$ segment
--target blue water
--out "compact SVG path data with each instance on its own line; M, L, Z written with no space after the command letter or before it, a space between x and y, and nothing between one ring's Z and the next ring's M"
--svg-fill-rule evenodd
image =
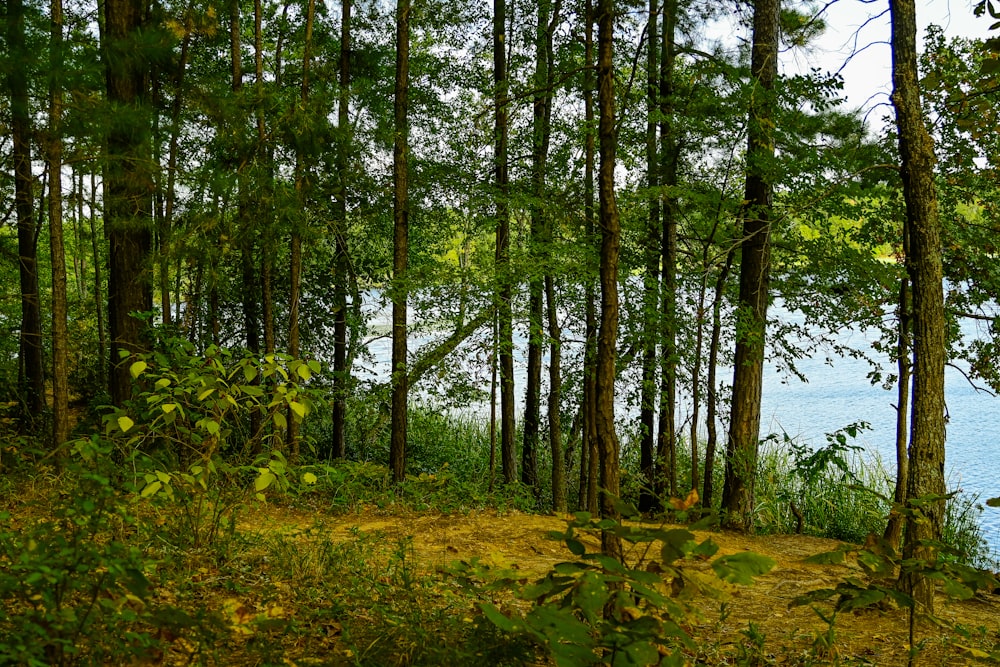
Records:
M871 385L866 376L871 367L863 360L835 357L828 361L825 354L800 361L798 367L808 379L806 383L781 375L772 364L765 371L762 405L762 435L784 432L814 445L826 443L825 435L858 421L869 422L872 428L859 434L856 443L877 454L888 468L895 469L895 450L896 392ZM957 368L947 367L946 372L946 399L948 419L946 437L946 480L950 491L959 490L984 505L988 498L1000 496L1000 398L974 388ZM1000 553L1000 509L985 507L981 519L984 535L994 553ZM839 342L852 344L856 348L871 348L865 333L848 332L840 335ZM962 332L969 336L977 335L971 324Z

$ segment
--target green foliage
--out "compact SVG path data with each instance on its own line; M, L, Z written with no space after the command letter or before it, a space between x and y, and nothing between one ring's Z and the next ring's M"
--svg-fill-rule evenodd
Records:
M7 664L48 665L95 664L120 664L156 658L163 650L163 630L178 635L198 629L201 621L177 609L155 603L148 575L152 566L136 548L113 536L117 532L137 520L115 505L115 496L106 478L88 474L65 490L71 500L57 503L43 520L29 525L17 525L8 513L0 513L0 662Z
M920 544L933 549L934 559L905 558L886 541L874 535L862 546L843 544L835 550L814 555L805 560L810 563L828 565L857 565L833 588L817 589L795 598L789 606L811 605L824 621L828 621L831 634L836 614L892 604L909 610L910 616L925 611L917 609L914 599L901 588L898 582L910 575L918 575L932 580L946 596L960 600L970 599L979 591L995 591L1000 583L992 572L968 564L969 557L947 543L940 541L925 541ZM896 506L894 510L905 516L908 521L927 521L921 508L927 503L941 501L942 497L928 497L914 500L909 507ZM831 609L832 615L828 617L817 607L816 603L822 603ZM1000 652L989 654L979 651L985 657L1000 661ZM948 625L943 618L934 618L935 623ZM914 627L911 621L911 634Z
M533 605L527 612L501 609L489 602L480 606L485 617L503 631L516 636L528 636L545 648L558 666L573 666L591 664L626 665L685 665L685 653L698 651L688 629L690 621L699 615L697 603L701 597L722 598L726 583L751 584L754 577L769 571L775 564L770 558L749 553L718 557L710 562L713 578L685 567L714 557L718 547L709 539L699 543L689 529L627 525L610 519L597 520L586 512L577 512L563 533L553 533L551 537L562 540L576 559L555 565L544 577L530 584L521 583L509 573L496 573L476 562L456 564L452 572L469 582L490 587L512 587L520 599ZM612 532L631 546L623 561L588 549L585 537L598 535L603 531Z
M852 425L827 436L827 446L816 450L785 435L779 445L776 435L769 438L762 449L759 461L756 494L758 501L757 528L764 533L806 533L861 543L869 533L882 531L891 504L884 498L891 493L891 478L877 458L861 458L859 447L849 442L864 425Z

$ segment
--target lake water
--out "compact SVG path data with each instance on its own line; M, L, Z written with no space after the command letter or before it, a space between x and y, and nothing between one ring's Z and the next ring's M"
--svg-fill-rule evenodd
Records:
M784 433L817 447L826 443L825 435L859 421L868 422L872 428L860 432L855 443L876 454L890 471L895 468L895 391L872 385L867 376L870 369L867 361L819 353L813 357L797 361L796 366L808 379L807 383L778 372L773 363L765 367L761 420L761 436ZM984 504L986 499L1000 495L1000 398L975 390L957 369L949 367L946 372L946 397L949 419L947 426L946 473L949 490L960 490ZM362 370L383 381L389 376L390 340L384 337L371 342L370 350L376 363ZM984 536L996 556L1000 554L1000 508L986 507L981 516ZM871 342L865 332L846 331L838 334L838 343L869 351ZM515 381L519 403L523 396L525 373L523 355L524 337L514 342L522 354L517 356ZM389 324L389 311L374 306L368 310L369 322L376 326ZM801 316L777 308L771 312L784 320L801 321ZM731 369L720 369L719 379L727 384L732 382ZM411 341L414 349L430 339L424 337ZM484 383L488 383L488 368L478 369ZM691 409L681 405L678 424ZM968 336L976 335L971 323L964 332ZM720 434L725 435L724 425L720 424Z

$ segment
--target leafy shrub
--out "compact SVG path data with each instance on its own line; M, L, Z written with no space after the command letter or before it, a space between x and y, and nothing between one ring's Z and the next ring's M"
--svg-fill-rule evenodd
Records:
M82 478L80 488L70 490L71 502L57 504L46 518L31 526L16 526L8 513L0 513L0 663L33 665L120 664L134 660L155 658L164 648L163 633L177 634L197 629L199 622L181 611L155 605L151 599L151 584L146 575L149 566L137 549L110 537L114 527L134 521L113 506L113 495L107 479L92 475Z
M612 519L597 520L586 512L578 512L563 533L555 532L550 536L563 541L576 560L558 563L542 578L528 585L520 584L516 573L496 575L476 562L455 565L453 572L471 584L513 589L520 600L533 604L527 613L515 608L501 609L489 602L479 605L484 615L500 629L515 636L528 636L545 648L559 667L595 664L622 665L685 665L686 655L699 650L688 631L689 621L699 613L695 603L699 597L720 597L725 583L752 584L753 577L770 571L775 561L749 552L718 557L710 561L711 576L687 570L687 565L713 558L719 548L709 539L699 543L690 529L625 525ZM612 532L632 547L622 561L602 553L589 551L576 531L591 533ZM675 501L674 506L684 512L696 502L695 494L686 501ZM622 513L635 519L637 511L621 502ZM708 518L691 528L704 528L714 519Z

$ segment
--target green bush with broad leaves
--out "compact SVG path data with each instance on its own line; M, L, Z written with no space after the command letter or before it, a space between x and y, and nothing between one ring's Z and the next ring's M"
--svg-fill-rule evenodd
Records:
M259 357L247 352L212 346L199 355L191 343L182 339L165 339L156 351L131 357L129 371L136 384L135 397L121 408L110 408L103 417L104 440L112 444L117 459L129 464L133 488L141 498L171 504L179 510L173 513L176 540L195 547L212 544L235 525L235 512L251 492L261 501L268 489L285 490L293 483L284 451L289 418L300 423L312 410L314 392L306 384L320 369L319 363L272 353ZM307 485L316 481L315 474L306 473L300 481Z
M513 590L519 599L532 605L526 613L511 605L503 609L489 602L479 605L486 618L504 632L529 637L546 649L557 665L567 667L596 664L617 665L687 665L686 655L698 653L698 646L687 630L690 620L698 616L697 600L706 598L724 599L726 584L751 585L755 576L766 573L776 564L772 559L748 552L716 557L718 547L709 539L699 542L692 531L709 527L715 519L708 516L689 528L628 524L611 519L596 519L586 512L577 512L564 532L553 532L550 537L562 540L576 559L556 564L544 577L525 586L515 572L496 572L476 561L459 563L451 571L467 584L494 590ZM622 560L588 549L580 533L598 536L606 530L615 534L629 547ZM620 514L635 520L639 516L634 507L618 501ZM697 498L690 502L675 500L681 521Z

